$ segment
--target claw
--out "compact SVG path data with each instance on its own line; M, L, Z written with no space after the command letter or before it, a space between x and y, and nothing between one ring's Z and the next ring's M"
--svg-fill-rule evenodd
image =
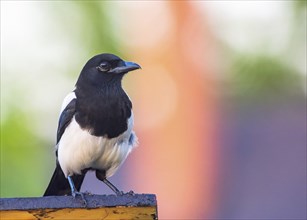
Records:
M129 195L134 196L135 195L134 191L130 190L129 192L123 194L125 195Z
M80 196L82 200L84 205L87 206L87 202L85 198L83 193L76 191L72 191L72 195L75 199L78 195Z
M67 177L71 188L71 193L74 198L76 198L77 194L78 195L82 198L82 200L85 206L87 206L87 202L86 201L83 193L77 191L73 182L72 178L69 176Z
M123 191L117 191L115 192L117 196L121 196L125 194L124 193Z

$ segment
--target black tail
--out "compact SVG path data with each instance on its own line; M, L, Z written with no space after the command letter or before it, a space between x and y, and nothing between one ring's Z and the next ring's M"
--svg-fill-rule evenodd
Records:
M48 186L44 194L44 196L57 196L71 194L71 189L69 183L62 170L59 164L58 163ZM72 178L74 183L77 190L78 191L80 191L81 186L85 176L85 174L81 174L83 175L74 175Z

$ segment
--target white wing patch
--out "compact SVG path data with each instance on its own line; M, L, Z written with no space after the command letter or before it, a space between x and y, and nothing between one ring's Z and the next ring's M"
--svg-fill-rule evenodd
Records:
M133 124L133 112L131 116L128 120L128 129L118 137L110 139L103 137L92 136L87 130L83 130L76 121L74 117L62 136L58 144L58 159L61 167L66 177L75 174L81 174L82 169L91 168L106 171L106 177L112 176L119 167L125 160L131 151L137 144L137 138L135 134L132 130ZM72 100L73 95L71 95L70 100L66 105ZM69 100L69 94L66 98ZM64 99L63 106L65 103Z
M64 99L61 107L60 115L66 107L72 100L76 98L75 92L73 92L69 93Z

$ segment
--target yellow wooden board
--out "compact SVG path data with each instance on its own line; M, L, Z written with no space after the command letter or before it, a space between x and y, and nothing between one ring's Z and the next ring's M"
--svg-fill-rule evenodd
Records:
M157 212L156 207L104 207L100 208L89 209L79 208L75 208L53 209L46 209L24 210L5 210L0 212L0 220L40 220L55 219L53 220L61 219L65 220L71 219L76 220L80 219L99 220L113 220L117 219L132 220L138 219L143 220L150 220L157 219Z

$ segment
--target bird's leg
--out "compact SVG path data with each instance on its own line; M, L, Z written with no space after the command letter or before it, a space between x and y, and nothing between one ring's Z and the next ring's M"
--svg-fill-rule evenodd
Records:
M87 203L84 197L83 193L77 191L77 190L71 177L72 176L68 176L67 178L71 189L71 193L74 198L76 198L77 195L80 195L85 205L87 204Z
M116 195L120 196L123 195L123 192L117 189L117 187L115 187L110 181L109 182L106 178L102 180L110 189L116 193Z
M105 175L105 171L96 170L96 177L107 185L112 191L116 193L117 196L120 196L124 194L122 191L118 190L118 188L113 185L110 181L106 179Z

